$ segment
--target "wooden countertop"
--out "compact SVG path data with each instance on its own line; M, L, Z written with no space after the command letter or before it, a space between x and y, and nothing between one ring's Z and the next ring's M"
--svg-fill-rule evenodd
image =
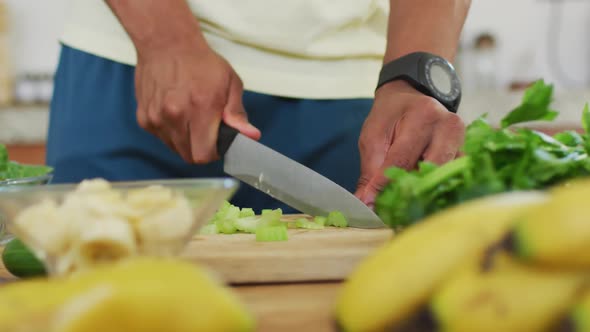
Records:
M273 332L277 331L288 332L304 331L309 332L335 332L332 315L334 305L340 285L340 282L323 282L321 283L304 283L268 284L241 286L233 286L232 288L256 317L258 326L257 331L264 332ZM15 278L0 264L0 283L13 282Z

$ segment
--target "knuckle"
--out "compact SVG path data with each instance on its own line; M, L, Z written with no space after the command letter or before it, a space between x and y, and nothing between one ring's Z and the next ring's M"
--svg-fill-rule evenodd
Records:
M147 117L144 111L140 110L139 109L136 113L136 120L139 126L142 128L147 130L149 127L149 122Z
M217 109L225 105L224 99L219 92L207 93L203 91L199 90L193 90L191 94L191 100L192 104L196 106L199 109Z
M457 115L455 114L449 113L448 119L446 120L446 124L450 131L455 132L461 133L465 131L465 127L464 123L461 118Z
M199 164L205 164L214 160L215 160L215 156L213 152L214 151L202 150L204 149L200 149L196 151L193 151L192 155L192 159L194 163Z
M404 156L399 156L392 164L392 166L408 170L412 169L414 166L412 162L409 158Z
M420 110L419 116L426 121L431 122L435 122L440 118L441 114L441 109L442 105L435 99L430 97L425 96L420 98L416 101L413 106L414 108Z
M156 128L161 128L163 124L163 121L161 116L159 112L149 112L147 116L148 122L148 126Z
M367 186L369 182L369 178L367 176L363 175L361 176L360 176L357 182L357 187L363 187Z
M173 119L177 119L181 117L183 112L183 108L181 104L174 99L169 97L166 97L162 105L162 109L163 115L169 118Z

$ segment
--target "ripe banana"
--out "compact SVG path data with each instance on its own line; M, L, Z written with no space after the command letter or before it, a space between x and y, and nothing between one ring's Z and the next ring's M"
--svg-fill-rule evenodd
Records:
M528 211L513 227L506 238L505 246L508 250L524 260L548 266L590 268L590 204L587 203L590 196L590 180L578 180L570 182L567 186L557 187L551 191L551 200L545 205Z
M473 331L484 332L510 332L545 331L555 328L560 319L575 300L576 296L588 281L590 275L586 271L560 270L535 266L524 263L503 253L493 258L491 262L485 262L481 259L472 260L469 264L451 275L433 295L429 308L431 318L437 331L469 332Z
M131 331L138 332L167 331L184 332L207 331L254 331L254 319L233 294L202 270L190 263L166 259L144 258L132 258L115 263L98 266L91 270L78 271L66 277L44 280L30 280L18 282L0 289L0 332L34 332L38 331L57 332L116 332Z
M580 301L575 305L570 310L566 318L562 321L560 325L561 331L570 332L590 332L590 291L587 291Z
M389 243L377 250L357 267L344 284L336 304L336 318L342 329L349 332L364 331L379 331L399 325L426 303L433 290L465 259L481 251L492 242L500 238L515 218L529 208L535 208L546 202L548 196L539 192L516 192L481 198L440 212L405 230L398 235Z

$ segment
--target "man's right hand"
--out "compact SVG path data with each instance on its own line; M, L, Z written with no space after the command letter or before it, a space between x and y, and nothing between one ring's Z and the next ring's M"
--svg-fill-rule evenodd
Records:
M158 137L172 149L179 153L185 161L192 163L205 163L218 159L216 145L220 120L257 141L261 133L249 123L242 102L243 87L240 79L228 62L208 48L201 49L198 45L193 46L189 45L147 53L139 56L136 71L136 97L138 102L137 119L140 126Z
M172 149L180 154L184 160L190 163L207 163L218 159L216 147L219 125L223 121L243 134L257 140L260 136L260 131L249 123L242 102L243 87L241 80L226 60L217 54L208 46L197 22L185 0L106 0L134 43L137 53L137 60L135 88L137 103L137 121L141 127L158 137Z

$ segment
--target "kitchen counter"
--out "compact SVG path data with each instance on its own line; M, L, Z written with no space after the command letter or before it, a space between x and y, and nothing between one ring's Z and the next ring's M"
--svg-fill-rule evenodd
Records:
M240 297L250 311L255 315L258 324L256 331L261 332L273 332L277 331L290 332L308 331L313 332L333 332L333 310L339 289L341 284L337 282L326 282L324 283L301 283L265 284L246 286L235 286L231 288ZM15 280L0 264L0 283L7 283Z
M35 106L33 107L20 107L0 109L0 142L7 144L43 144L45 141L49 116L47 106ZM491 92L466 93L463 98L460 113L465 123L469 123L484 113L488 113L488 119L496 125L504 115L519 103L523 92ZM534 123L538 127L553 127L566 128L579 127L582 109L585 103L590 101L590 89L564 92L556 91L554 95L554 109L560 111L559 117L549 125L543 122Z

